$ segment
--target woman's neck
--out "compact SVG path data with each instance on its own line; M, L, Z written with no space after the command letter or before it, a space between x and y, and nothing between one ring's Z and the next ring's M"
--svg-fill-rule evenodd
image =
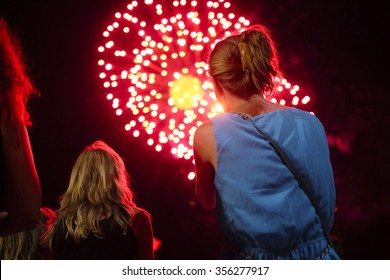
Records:
M253 95L247 99L243 99L235 96L228 99L226 112L235 113L240 113L250 116L248 117L253 117L259 115L268 113L274 111L289 108L276 103L265 100L262 96L258 95Z
M226 112L237 113L242 113L247 115L252 116L263 114L267 112L269 106L269 102L259 95L253 95L247 99L243 99L233 95L230 95L226 103Z

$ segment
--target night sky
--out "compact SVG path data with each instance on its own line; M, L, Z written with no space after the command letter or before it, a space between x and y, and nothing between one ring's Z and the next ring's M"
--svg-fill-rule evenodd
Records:
M33 79L41 95L29 102L33 125L29 130L33 150L42 186L44 206L58 208L58 198L66 189L72 165L84 147L99 139L104 140L123 156L132 181L137 203L151 213L155 236L163 243L155 256L159 259L212 259L218 257L220 242L213 212L202 209L194 196L194 183L187 180L186 175L191 165L187 161L174 159L169 154L153 152L141 138L134 138L124 133L123 124L116 116L105 96L98 77L97 49L102 32L114 13L126 6L127 1L109 0L0 0L0 14L5 17L21 41ZM337 201L333 233L343 241L343 259L390 259L390 186L385 174L389 167L388 131L389 83L389 33L384 1L286 0L232 1L232 8L253 22L265 24L271 29L279 48L282 71L288 80L299 85L312 99L306 109L314 111L324 125L328 138L336 183Z

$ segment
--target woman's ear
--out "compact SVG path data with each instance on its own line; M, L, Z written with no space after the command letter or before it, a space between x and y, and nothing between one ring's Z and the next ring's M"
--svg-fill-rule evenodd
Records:
M214 79L213 78L214 90L215 88L216 97L219 98L223 96L224 94L223 88L222 87L219 82Z
M227 109L226 98L226 94L225 90L219 82L214 79L213 78L214 89L217 100L223 108L225 112Z

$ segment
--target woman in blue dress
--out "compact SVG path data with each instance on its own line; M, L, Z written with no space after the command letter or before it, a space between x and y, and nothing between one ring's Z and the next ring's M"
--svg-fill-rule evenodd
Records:
M216 208L219 228L227 243L221 257L223 259L339 259L325 235L320 219L310 201L289 169L282 161L268 141L262 137L250 122L241 117L246 115L279 143L288 155L304 179L308 182L329 230L333 225L335 201L335 188L326 135L320 122L313 114L294 108L290 108L268 101L272 94L275 77L279 76L277 53L269 32L263 25L253 25L244 32L229 37L217 43L209 58L209 71L212 78L217 99L224 108L224 112L201 125L197 130L194 137L194 151L196 170L196 194L202 205L207 208Z

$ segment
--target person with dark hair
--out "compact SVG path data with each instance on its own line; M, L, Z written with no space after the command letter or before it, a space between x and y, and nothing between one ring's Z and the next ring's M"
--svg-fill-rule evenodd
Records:
M253 25L240 33L234 34L218 42L210 54L209 61L209 73L212 79L217 99L224 109L223 113L202 124L194 134L194 155L196 170L196 195L203 206L207 208L216 208L219 228L227 244L221 255L221 259L339 259L327 238L320 219L310 201L291 171L268 141L255 127L258 127L276 140L308 183L317 202L328 229L333 226L335 199L334 178L329 156L329 149L325 132L321 122L312 114L296 108L289 108L269 101L272 97L275 77L281 77L275 45L267 28L262 25Z
M60 207L57 212L57 216L43 240L43 244L50 249L52 259L110 259L117 260L126 259L153 259L153 235L150 214L145 210L136 206L130 186L129 177L122 159L116 152L103 141L96 141L81 153L73 167L68 188L60 200Z
M0 17L0 126L1 130L0 135L0 191L1 195L0 208L0 236L8 235L27 230L33 229L38 224L41 202L41 188L34 161L28 133L26 126L31 126L30 116L26 108L27 102L31 95L36 91L28 75L28 72L23 60L23 56L17 40L12 35L6 20Z

